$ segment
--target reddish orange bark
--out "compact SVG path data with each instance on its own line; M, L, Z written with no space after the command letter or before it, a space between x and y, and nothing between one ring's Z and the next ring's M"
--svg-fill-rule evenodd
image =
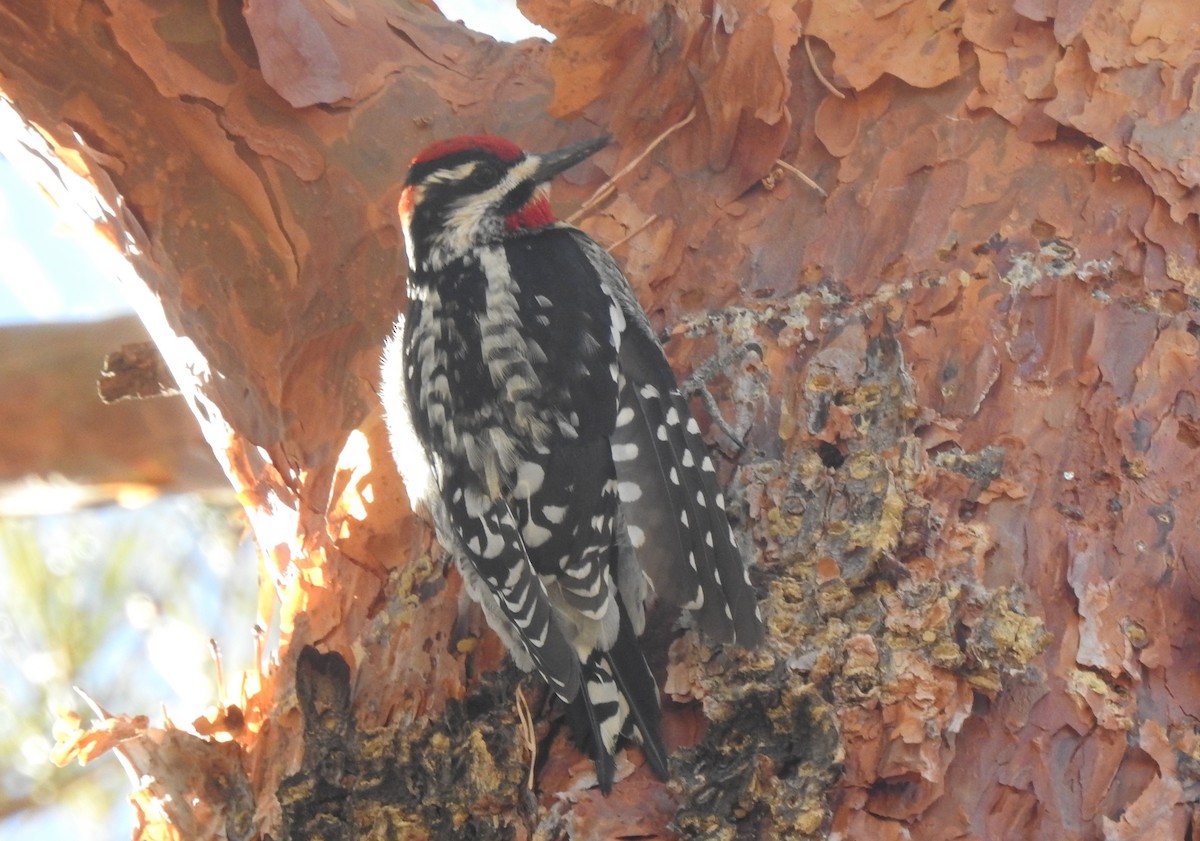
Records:
M555 44L498 45L445 22L427 8L273 0L249 6L7 0L0 10L0 88L51 143L50 165L82 171L109 201L102 227L131 255L150 294L140 308L229 469L279 581L283 634L277 667L247 683L242 724L229 720L245 776L228 803L203 799L235 837L377 832L380 837L432 837L451 831L513 837L708 836L895 838L1179 838L1192 831L1200 689L1195 677L1197 566L1197 220L1192 81L1200 52L1190 1L896 2L745 0L703 6L526 0L525 13L558 34ZM434 137L487 129L539 149L607 129L617 142L557 186L558 204L569 209L606 177L634 165L584 225L622 260L680 372L698 371L746 446L740 450L714 429L740 530L751 542L772 640L761 652L716 652L688 633L670 645L668 731L678 746L675 782L664 787L637 768L607 801L578 784L587 766L558 735L539 774L541 800L526 805L510 673L473 612L457 625L459 584L429 560L429 535L412 520L385 448L372 391L379 343L403 297L392 206L407 156ZM829 195L808 188L784 164L807 172ZM641 160L652 139L678 127ZM211 759L229 777L228 754Z

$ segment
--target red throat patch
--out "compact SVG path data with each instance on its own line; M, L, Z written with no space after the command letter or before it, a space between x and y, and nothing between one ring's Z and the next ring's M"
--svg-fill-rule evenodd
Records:
M543 188L538 188L528 202L517 211L506 215L506 227L508 231L531 230L547 226L555 222L556 220L546 192Z

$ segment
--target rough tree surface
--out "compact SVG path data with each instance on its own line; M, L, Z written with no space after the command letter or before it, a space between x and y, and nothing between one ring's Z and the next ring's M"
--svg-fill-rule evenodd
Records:
M153 782L135 796L141 839L178 838L788 838L1193 839L1200 761L1198 395L1200 11L1193 0L841 0L648 3L526 0L521 8L558 40L504 45L470 33L425 5L384 0L0 0L0 89L31 128L20 144L51 185L94 184L96 227L132 260L135 302L245 506L264 554L264 611L275 606L283 634L274 662L246 675L237 705L196 724L204 736L125 715L62 732L61 758L87 758L117 744ZM590 767L551 720L538 681L516 675L407 508L373 398L379 346L404 298L394 205L407 159L433 138L486 129L540 150L609 130L615 144L559 181L555 200L566 211L632 163L583 225L624 263L679 372L697 375L743 446L709 424L772 633L761 651L715 650L694 635L656 631L676 778L659 784L630 749L612 798L589 788ZM514 700L519 684L539 720L536 790L525 790L528 758Z

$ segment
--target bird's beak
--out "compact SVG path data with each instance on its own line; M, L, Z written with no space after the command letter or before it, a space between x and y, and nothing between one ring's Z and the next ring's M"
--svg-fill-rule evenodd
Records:
M600 137L579 142L548 153L529 156L536 158L538 163L531 179L536 183L545 183L557 175L584 160L606 146L612 139L606 135Z

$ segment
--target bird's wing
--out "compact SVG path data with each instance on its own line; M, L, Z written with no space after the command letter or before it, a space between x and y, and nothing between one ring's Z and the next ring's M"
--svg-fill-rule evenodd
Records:
M618 415L611 441L624 517L630 528L630 539L658 595L693 612L704 630L718 640L754 645L762 639L762 627L755 596L731 530L713 462L687 403L644 314L624 277L606 253L581 233L580 238L602 270L602 279L611 297L621 303L625 322L618 359L620 378Z

